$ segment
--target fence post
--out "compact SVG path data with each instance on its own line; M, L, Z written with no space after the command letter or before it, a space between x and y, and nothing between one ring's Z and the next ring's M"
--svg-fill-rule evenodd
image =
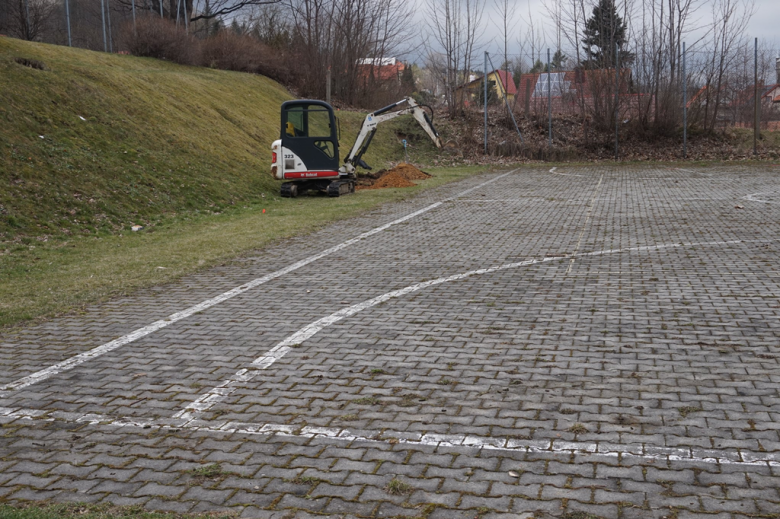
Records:
M113 54L113 41L112 30L110 10L110 0L106 0L106 15L108 22L108 38L109 52Z
M758 67L758 54L757 50L758 44L758 38L755 38L754 43L754 155L757 155L757 142L760 135L759 110L759 105L760 101L758 91L758 73L757 75Z
M24 0L25 12L25 23L26 21L25 30L25 39L27 40L31 40L30 33L30 26L29 5L28 0Z
M331 105L331 69L329 66L326 72L326 102Z
M548 47L547 52L547 71L548 93L548 143L549 147L552 147L552 118L551 95L551 71L550 54L550 50Z
M531 80L526 78L525 86L526 84L525 95L524 106L526 118L530 118L530 110L531 88Z
M484 56L484 72L483 76L484 90L483 94L484 100L484 154L487 155L488 145L488 81L487 74L488 53L489 52L485 51Z
M104 47L104 52L108 51L106 35L106 26L105 9L105 5L104 0L101 0L101 9L102 23L102 27Z
M70 19L69 6L69 0L65 0L65 8L66 20L68 40L68 46L72 48L71 29Z
M511 118L522 143L524 144L524 140L521 132L514 116L512 109L509 104L507 93L507 88L502 84L500 91L504 93L504 97L505 105L508 111ZM491 67L495 70L498 71L495 67L488 55ZM501 81L500 75L497 80ZM508 82L508 74L506 78Z
M616 41L614 48L615 50L616 83L614 115L615 121L615 160L619 160L619 90L620 86L619 49Z
M686 58L686 43L682 42L682 54L683 92L683 158L687 158L687 81Z

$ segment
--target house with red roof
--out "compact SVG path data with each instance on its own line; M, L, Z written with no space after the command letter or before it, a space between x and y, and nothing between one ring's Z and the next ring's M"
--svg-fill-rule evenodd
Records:
M488 84L491 85L496 96L503 102L505 97L512 104L517 93L517 89L511 72L503 70L494 70L488 74ZM467 100L473 100L477 92L483 84L483 77L481 76L472 80L457 89L461 92L468 92Z
M402 74L407 65L403 62L393 57L389 58L366 58L358 60L357 64L358 74L362 78L367 79L371 77L375 80L380 82L391 81L395 81L400 83Z

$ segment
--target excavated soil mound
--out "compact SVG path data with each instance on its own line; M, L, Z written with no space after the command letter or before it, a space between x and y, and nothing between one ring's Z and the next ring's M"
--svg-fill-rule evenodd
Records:
M407 180L423 180L431 177L432 176L420 170L414 166L410 164L406 163L399 163L396 167L392 168L389 172L396 173Z
M359 180L357 189L373 189L410 187L415 185L411 180L424 180L432 176L407 163L401 163L389 170L382 170L375 173L369 173Z
M406 179L397 173L392 172L388 172L375 181L372 185L367 187L367 189L394 188L410 187L415 185L414 183Z

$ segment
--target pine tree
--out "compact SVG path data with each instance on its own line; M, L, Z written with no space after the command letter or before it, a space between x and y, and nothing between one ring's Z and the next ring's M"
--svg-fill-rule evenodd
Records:
M620 67L633 62L634 55L624 48L626 44L626 24L618 14L614 0L599 0L599 4L594 7L591 17L586 21L584 32L585 36L582 41L586 57L584 64L587 68L607 68L614 67L615 61L615 44L618 48Z
M568 58L559 48L556 52L552 58L551 64L553 71L558 71L563 70L567 62Z
M542 60L537 59L533 66L530 70L530 73L537 73L546 72L547 68L546 64L541 61Z
M491 105L495 104L498 100L498 97L496 87L497 85L495 80L488 80L487 85L487 94L488 104ZM484 77L480 83L479 91L476 93L475 100L478 106L483 106L485 97L484 95L485 87Z

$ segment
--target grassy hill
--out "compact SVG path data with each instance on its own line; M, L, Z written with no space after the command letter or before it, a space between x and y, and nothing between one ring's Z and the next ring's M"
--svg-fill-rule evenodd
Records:
M278 135L280 103L292 97L281 85L260 76L175 65L162 61L25 42L0 36L0 328L83 308L88 304L168 281L231 259L285 237L310 232L337 219L348 218L381 204L474 173L478 168L435 169L435 177L414 188L361 191L355 195L333 199L320 196L285 199L277 197L280 183L270 177L270 144ZM409 156L418 163L429 163L437 151L411 117L394 120L380 128L364 160L376 168L404 158L396 133L404 135L416 144ZM365 114L341 111L342 146L350 147ZM128 232L132 223L146 226L142 232ZM43 70L28 65L43 64Z
M277 194L279 183L270 177L270 144L278 136L280 103L292 97L282 86L262 76L177 65L158 60L31 43L0 37L0 251L35 240L120 233L132 224L155 225L172 216L198 212L220 212L232 204L260 198L261 193ZM378 167L404 156L394 131L423 133L407 121L395 121L380 130L365 161ZM350 146L364 115L341 111L343 145ZM32 62L43 64L43 70L23 64ZM432 150L432 145L424 144L420 147Z

